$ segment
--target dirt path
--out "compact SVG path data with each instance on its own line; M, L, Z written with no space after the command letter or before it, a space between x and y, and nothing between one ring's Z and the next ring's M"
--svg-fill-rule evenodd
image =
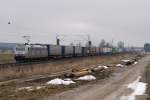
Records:
M96 84L90 84L83 86L80 87L73 90L68 91L52 96L44 98L43 100L120 100L120 97L126 95L126 94L130 94L131 91L130 91L126 89L126 85L133 82L133 81L137 79L138 76L142 76L144 72L146 67L150 61L150 56L149 56L142 58L138 64L125 68L118 69L114 74L114 75L107 79L98 81Z

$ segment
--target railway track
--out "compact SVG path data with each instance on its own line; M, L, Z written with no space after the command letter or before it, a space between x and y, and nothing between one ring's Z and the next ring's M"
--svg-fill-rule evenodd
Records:
M37 60L29 61L19 62L5 63L0 63L0 69L3 68L13 67L22 66L30 65L39 64L50 63L54 63L61 60L61 61L70 59L69 57L65 57L67 58L52 58L48 60L49 59L45 60ZM71 59L78 59L82 58L84 57L76 57L74 58L72 56Z
M59 76L72 71L72 69L68 69L70 70L59 71L61 72L56 72L46 75L38 75L32 76L25 78L13 79L5 81L0 81L0 85L6 84L14 82L17 83L30 82L36 81L48 78L50 78L54 77Z
M49 60L45 61L39 61L25 62L18 62L10 63L6 63L0 64L0 68L5 68L12 67L23 66L28 65L39 64L52 62Z
M54 58L43 60L34 60L30 61L18 62L4 63L0 63L0 69L3 68L12 67L23 66L28 65L39 64L50 63L54 63L58 61L64 61L62 60L66 61L64 60L74 59L78 59L86 57L87 57L89 56L80 57L82 56L78 57L80 56L76 57L72 57L58 58ZM92 57L94 57L93 55Z
M38 64L51 63L56 63L56 62L61 60L61 61L65 60L63 61L71 59L77 59L89 57L95 57L93 56L81 56L83 57L79 56L81 57L73 57L59 58L53 58L45 60L39 60L29 61L19 62L5 63L0 63L0 69L3 68L13 67L22 66L31 65ZM117 55L119 54L117 54L113 54L110 56ZM109 56L111 55L101 55L104 56Z

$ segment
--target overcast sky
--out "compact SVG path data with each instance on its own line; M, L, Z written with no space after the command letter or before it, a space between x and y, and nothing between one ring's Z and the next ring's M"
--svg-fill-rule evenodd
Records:
M146 42L150 42L150 30L149 26L150 22L150 0L0 0L0 42L21 42L25 41L20 37L26 35L30 35L32 42L41 43L55 43L56 34L60 34L61 42L64 43L69 43L73 41L81 40L83 44L87 38L87 34L89 34L91 39L96 46L100 40L104 39L110 42L110 41L114 40L114 42L122 40L128 45L141 46ZM10 20L11 24L7 24Z

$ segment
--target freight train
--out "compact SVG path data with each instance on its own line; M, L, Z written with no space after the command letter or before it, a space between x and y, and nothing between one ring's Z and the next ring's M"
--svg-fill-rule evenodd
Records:
M110 55L114 53L115 53L119 52L114 48L110 47L102 47L104 48L94 47L90 46L90 47L72 46L56 45L45 45L29 44L31 45L27 44L18 44L20 45L16 45L14 52L15 50L15 57L16 61L27 60L35 59L50 58L58 58L62 57L60 58L69 57L76 57L80 56L80 57L84 56L88 56L105 55Z

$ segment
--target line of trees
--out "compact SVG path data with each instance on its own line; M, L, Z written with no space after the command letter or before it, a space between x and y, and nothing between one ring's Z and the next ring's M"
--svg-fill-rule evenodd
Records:
M106 42L103 38L99 44L99 47L112 47L114 45L112 43ZM119 41L117 45L118 48L124 49L124 42L123 41Z
M150 52L150 44L149 43L145 43L144 46L145 53L146 52Z
M112 42L108 42L103 39L102 39L99 44L98 46L101 47L114 47L113 44L113 40ZM125 48L124 43L123 41L119 41L117 44L117 47L121 49L124 49ZM82 43L80 42L76 44L75 45L72 41L70 44L70 46L76 46L74 45L78 46L82 46ZM85 45L86 47L91 46L92 46L92 42L91 41L87 41Z

